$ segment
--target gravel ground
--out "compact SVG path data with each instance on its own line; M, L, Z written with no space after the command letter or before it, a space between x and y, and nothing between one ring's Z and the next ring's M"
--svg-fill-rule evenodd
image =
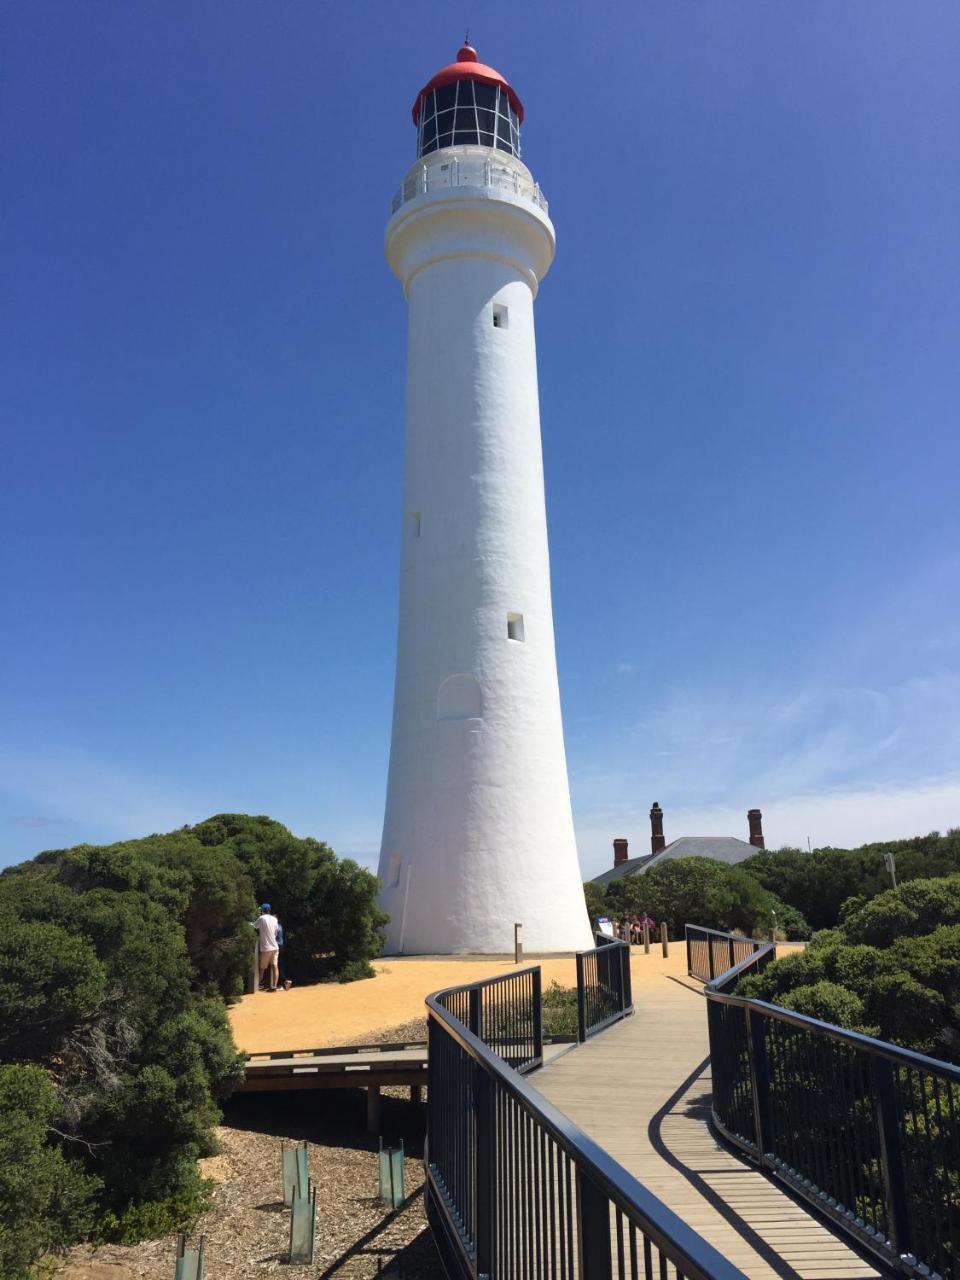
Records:
M427 1227L422 1204L423 1107L409 1103L407 1089L383 1090L381 1134L388 1145L404 1140L406 1202L394 1213L377 1201L377 1143L364 1132L365 1102L363 1091L353 1090L284 1095L241 1095L229 1102L219 1134L221 1153L203 1162L204 1172L217 1180L212 1209L198 1225L195 1234L205 1233L205 1280L224 1280L277 1273L319 1280L359 1280L378 1275L378 1264L386 1275L401 1280L441 1280L443 1274ZM292 1266L284 1261L288 1248L289 1212L283 1208L280 1187L280 1149L282 1140L308 1140L311 1177L318 1189L317 1245L314 1264ZM64 1280L173 1280L175 1239L170 1237L129 1246L83 1247L72 1251L61 1274ZM386 1040L410 1038L407 1028L393 1028L381 1035Z

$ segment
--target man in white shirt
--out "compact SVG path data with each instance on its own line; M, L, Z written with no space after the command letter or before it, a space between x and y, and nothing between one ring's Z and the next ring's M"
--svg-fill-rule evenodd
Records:
M279 977L279 946L282 931L277 917L271 913L270 903L262 903L260 909L261 913L254 925L259 935L259 962L261 987L263 987L269 969L269 991L276 991Z

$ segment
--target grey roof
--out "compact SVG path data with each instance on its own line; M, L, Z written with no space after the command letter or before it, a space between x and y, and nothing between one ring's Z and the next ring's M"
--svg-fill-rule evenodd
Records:
M625 875L634 873L638 871L654 857L653 853L628 859L619 865L608 870L593 878L592 882L601 884L605 886Z
M669 859L692 857L706 857L732 865L739 863L757 853L758 849L747 842L733 837L680 837L673 841L657 854L650 854L629 859L619 866L610 869L593 878L593 882L606 886L624 875L638 873Z
M745 841L732 837L680 837L669 844L661 851L649 860L650 865L655 865L670 859L692 857L706 857L732 865L739 863L758 852L757 848Z

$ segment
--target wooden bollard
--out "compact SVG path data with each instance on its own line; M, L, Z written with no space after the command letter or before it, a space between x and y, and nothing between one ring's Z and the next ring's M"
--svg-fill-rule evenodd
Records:
M669 932L666 922L662 922L660 928L662 952L664 958L669 958Z
M650 942L649 925L645 920L642 927L642 931L644 950L645 954L650 954Z

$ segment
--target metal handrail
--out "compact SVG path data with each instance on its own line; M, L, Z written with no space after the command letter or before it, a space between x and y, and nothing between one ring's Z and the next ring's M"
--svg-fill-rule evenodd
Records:
M847 1045L905 1065L934 1071L955 1085L960 1085L960 1066L854 1031L760 1000L723 993L716 985L731 975L725 974L703 988L710 998L724 1004L737 1006L749 1011L754 1011ZM754 958L750 957L736 968L746 968Z
M467 1280L514 1280L517 1255L528 1258L535 1224L545 1274L549 1256L571 1259L569 1274L605 1280L616 1274L640 1280L645 1256L655 1249L688 1280L745 1280L742 1274L513 1069L449 1010L460 989L451 987L426 998L431 1039L426 1171L430 1208L438 1210L459 1274ZM453 1146L472 1161L465 1178L462 1170L441 1170L433 1160L437 1126L460 1123L464 1126ZM503 1215L509 1220L509 1232L498 1230ZM517 1201L527 1192L520 1214Z
M591 1036L633 1013L632 984L630 965L630 944L604 934L595 933L596 948L576 953L578 1040L581 1044Z
M776 955L772 944L762 944L758 950L706 984L713 1085L713 1123L718 1132L831 1222L839 1232L901 1275L960 1278L960 1213L953 1182L960 1164L960 1067L774 1004L734 994L739 977L764 967Z
M760 940L737 933L712 929L701 925L685 924L685 930L695 930L702 933L725 939L733 939L739 942L755 943L757 946L770 945L769 940Z
M773 944L737 934L727 933L687 923L684 927L686 944L688 974L704 981L712 981L720 974L728 972L738 963L738 951L742 952L744 947L749 947L751 953L771 950ZM706 966L698 966L695 959L705 950ZM722 965L718 967L717 958L718 951L723 953L721 959Z
M449 999L448 1011L521 1074L539 1067L543 1060L541 967L536 965L514 970L506 974L469 983L437 993L437 1000ZM518 1017L518 1006L522 1007L529 1005L529 1018Z
M392 199L391 214L395 213L409 201L430 192L453 187L476 187L503 190L526 199L547 214L549 205L540 188L539 183L526 180L516 168L497 159L480 155L459 155L441 151L434 153L430 162L424 162L409 174Z

